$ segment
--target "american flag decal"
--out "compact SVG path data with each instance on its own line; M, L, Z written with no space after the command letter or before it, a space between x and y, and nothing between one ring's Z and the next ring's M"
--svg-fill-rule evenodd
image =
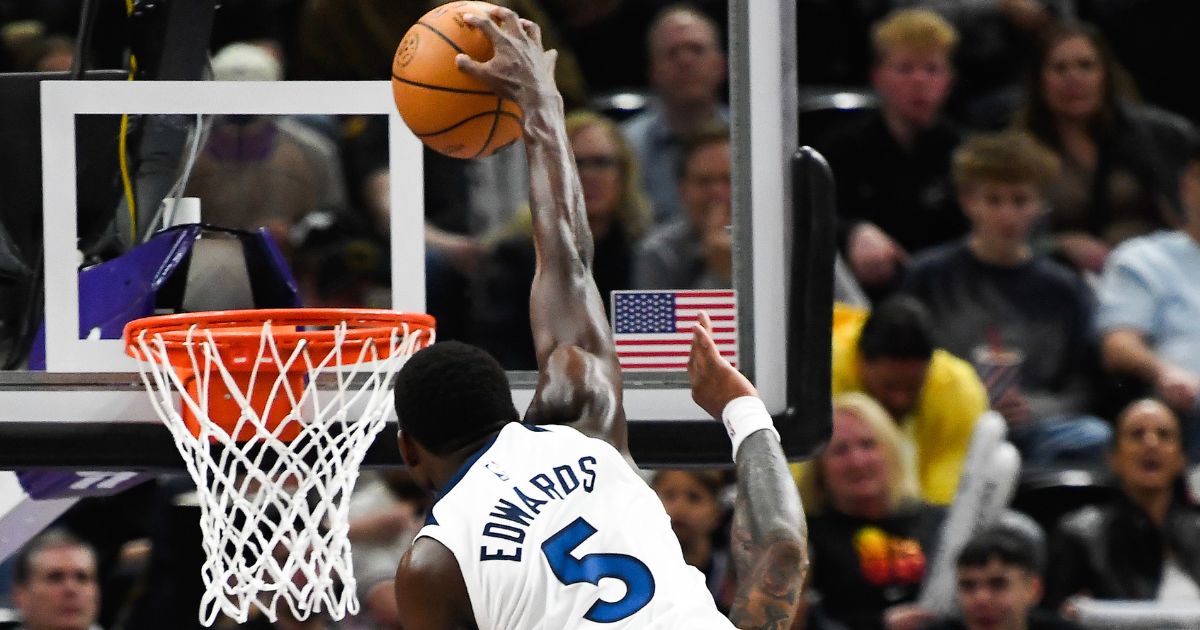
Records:
M720 351L733 365L737 366L737 337L736 292L732 290L679 290L675 291L613 291L612 296L612 309L614 339L621 368L627 370L685 370L692 337L691 330L701 311L708 313L712 321L714 338Z

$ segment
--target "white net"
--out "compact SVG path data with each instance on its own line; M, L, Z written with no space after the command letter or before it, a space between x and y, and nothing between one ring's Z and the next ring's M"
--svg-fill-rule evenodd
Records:
M140 370L154 408L167 425L198 489L204 550L207 558L202 570L205 589L199 613L200 623L211 627L220 614L242 623L256 607L274 623L281 599L299 621L323 610L336 620L359 611L348 534L348 503L363 457L389 416L393 377L410 355L431 340L432 332L398 325L386 339L346 343L347 324L332 328L333 345L298 342L294 348L279 346L270 322L264 322L252 363L232 356L210 330L192 326L182 344L191 368L173 366L162 334L141 334L135 341L141 355ZM210 393L233 400L240 412L231 430L209 418ZM266 419L279 404L288 415L272 429ZM268 391L265 404L252 404L250 391ZM231 361L241 363L240 382L226 365ZM197 420L198 432L186 422L187 412Z

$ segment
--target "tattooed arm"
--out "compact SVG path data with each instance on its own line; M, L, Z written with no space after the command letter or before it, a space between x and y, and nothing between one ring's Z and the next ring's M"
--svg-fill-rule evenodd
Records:
M790 629L798 608L808 565L806 525L800 500L776 433L768 429L770 420L760 402L750 400L751 406L758 405L761 425L751 428L735 442L735 460L738 478L738 497L734 512L731 548L737 575L738 588L729 618L738 628L784 630ZM754 386L721 356L711 338L711 323L703 313L695 329L688 370L694 400L715 418L722 418L733 400L758 396Z
M800 501L778 440L769 431L758 431L745 438L737 453L738 496L734 511L731 551L735 565L738 587L729 618L739 629L790 629L800 603L801 593L808 566L806 525Z

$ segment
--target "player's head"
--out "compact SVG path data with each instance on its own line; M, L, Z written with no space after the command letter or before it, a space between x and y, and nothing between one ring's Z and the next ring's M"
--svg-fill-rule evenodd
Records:
M925 307L917 300L909 296L896 296L876 306L864 324L858 343L858 368L865 391L878 400L897 421L901 421L916 405L923 387L934 349L932 318Z
M874 26L872 33L874 60L872 83L882 98L885 111L909 124L928 126L934 122L948 96L953 77L951 59L958 42L958 34L950 24L936 13L923 9L906 9L896 11Z
M477 445L508 423L520 419L512 402L510 387L504 370L492 356L479 348L453 340L434 344L414 354L397 375L394 393L400 431L399 440L402 455L420 484L428 487L428 479L424 477L421 468L426 458L452 458L468 448Z
M1042 587L1040 560L1037 545L1032 541L1004 527L992 527L971 538L962 549L957 560L957 594L967 630L1016 630L1024 628L1029 612L1041 599Z
M708 222L710 215L715 211L728 212L731 202L731 149L728 129L720 124L703 128L685 138L676 173L681 201L688 218L698 230Z
M998 246L1018 247L1025 245L1036 221L1045 208L1044 189L1058 174L1061 164L1055 154L1028 134L1016 130L1001 133L972 135L954 152L952 170L961 207L972 224L972 237L986 240Z
M99 593L95 553L89 545L63 531L52 530L38 536L28 543L17 557L15 565L13 599L25 620L24 628L31 630L86 630L96 621L99 605Z
M668 107L675 105L716 104L719 99L719 90L725 78L726 66L725 56L722 52L718 25L708 16L699 10L686 4L675 4L663 9L653 21L647 35L647 47L650 59L650 82Z

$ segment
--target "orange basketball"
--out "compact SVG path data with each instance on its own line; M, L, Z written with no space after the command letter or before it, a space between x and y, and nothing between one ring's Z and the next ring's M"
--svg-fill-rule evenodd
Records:
M445 155L460 158L485 157L521 138L522 111L515 102L499 97L481 82L461 72L454 63L455 56L461 52L478 61L486 61L493 56L493 47L486 34L463 19L465 13L485 14L496 5L478 1L458 1L440 6L426 13L404 36L394 57L392 69L393 94L399 113L412 132L427 146Z

